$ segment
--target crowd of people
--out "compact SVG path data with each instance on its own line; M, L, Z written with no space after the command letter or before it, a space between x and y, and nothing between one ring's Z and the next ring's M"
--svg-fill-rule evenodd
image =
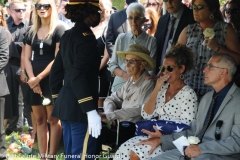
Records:
M226 0L225 4L221 7L219 0L126 0L124 9L117 11L110 0L39 0L35 1L29 0L12 0L0 9L0 107L1 111L0 120L0 160L7 159L5 136L21 130L23 125L29 125L32 139L37 139L40 160L54 159L62 136L64 144L64 152L67 160L74 159L94 159L94 155L101 155L102 145L106 144L113 146L118 138L114 159L139 160L153 159L164 160L182 159L207 160L237 160L240 156L240 107L238 101L240 94L240 0ZM164 134L160 126L153 126L151 131L144 128L140 131L146 135L134 136L139 127L135 124L141 121L163 121L167 124L173 122L186 125L190 128L183 131L177 127L177 132ZM200 142L186 146L179 150L171 143L182 136L188 137L193 136L198 138Z

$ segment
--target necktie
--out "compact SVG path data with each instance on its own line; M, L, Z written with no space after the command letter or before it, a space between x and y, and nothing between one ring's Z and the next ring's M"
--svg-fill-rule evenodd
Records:
M214 109L215 101L218 95L217 94L213 96L212 100L208 113L204 124L202 129L197 136L197 138L198 136L201 141L205 133L213 118L213 114L212 114Z
M160 64L161 66L165 55L168 44L169 39L171 39L173 34L173 30L176 18L173 16L171 16L170 21L170 25L167 32L164 43L163 47L162 54L160 62Z

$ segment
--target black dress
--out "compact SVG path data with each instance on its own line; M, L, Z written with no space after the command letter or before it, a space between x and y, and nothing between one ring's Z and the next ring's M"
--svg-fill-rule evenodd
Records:
M32 43L32 36L27 36L26 40L26 44L32 46L32 62L31 60L33 70L33 74L36 76L44 70L47 66L55 57L55 53L56 43L60 42L60 39L63 34L65 30L65 28L63 25L59 24L55 29L53 33L48 39L40 40L37 35L37 33ZM52 97L50 92L49 83L49 76L46 77L40 81L40 85L42 92L43 96L50 99L52 105ZM39 94L35 93L31 89L29 96L29 101L31 105L42 105L42 98ZM40 45L41 41L43 41L43 53L41 56L40 51Z
M110 83L109 78L111 75L110 71L107 69L107 65L103 67L99 72L99 98L104 98L108 96L109 95L110 87ZM106 28L107 27L105 27L103 32L101 36L97 39L98 45L98 50L101 55L101 57L102 59L104 55L105 43L105 39L104 32Z

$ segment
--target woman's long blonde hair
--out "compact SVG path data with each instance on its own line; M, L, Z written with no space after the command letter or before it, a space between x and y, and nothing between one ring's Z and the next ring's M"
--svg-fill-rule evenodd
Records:
M47 39L53 34L53 33L55 29L59 22L58 15L56 7L54 0L47 0L51 6L51 13L50 17L49 31L46 37L44 38ZM33 12L32 20L33 24L29 32L30 34L28 35L32 38L32 42L33 42L35 35L36 37L37 32L41 26L41 21L40 17L39 17L36 9L34 7ZM38 0L36 3L37 3L40 1Z

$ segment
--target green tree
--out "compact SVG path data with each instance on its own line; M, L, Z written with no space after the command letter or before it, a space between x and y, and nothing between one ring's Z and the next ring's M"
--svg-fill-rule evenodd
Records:
M220 2L220 4L221 6L225 4L226 0L219 0Z
M4 6L4 0L0 0L0 5L3 6Z

